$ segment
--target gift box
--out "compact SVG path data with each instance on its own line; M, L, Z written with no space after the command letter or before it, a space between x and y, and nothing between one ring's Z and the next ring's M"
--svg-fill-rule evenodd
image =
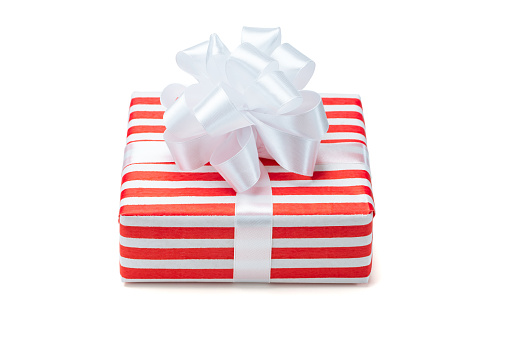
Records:
M234 282L354 283L367 282L371 271L372 220L374 213L364 121L360 97L352 95L323 95L304 89L315 69L315 62L288 43L281 43L281 29L243 27L240 45L231 52L215 33L208 40L177 53L176 60L180 68L196 78L197 83L190 86L170 84L160 93L136 93L132 96L122 178L120 217L120 263L122 279L127 282L159 281Z
M234 282L236 234L235 191L209 163L191 172L178 169L163 138L165 127L163 119L165 107L161 106L160 93L135 92L131 101L121 187L120 228L120 270L123 282ZM374 210L363 113L360 97L355 95L321 94L329 126L327 133L321 141L313 175L306 176L290 172L271 159L260 159L268 172L271 184L273 209L270 260L270 283L366 283L370 277L372 258L372 225Z

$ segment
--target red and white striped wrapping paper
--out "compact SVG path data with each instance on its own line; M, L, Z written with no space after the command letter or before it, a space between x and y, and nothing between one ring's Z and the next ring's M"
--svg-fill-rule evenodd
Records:
M122 173L120 222L120 270L123 281L130 282L185 282L233 282L235 192L209 164L194 172L180 172L172 162L161 162L159 157L152 157L149 151L166 147L162 135L164 131L163 120L164 108L160 105L159 93L136 92L132 96L128 126L126 156L129 160ZM369 166L365 163L317 165L313 177L307 177L288 172L271 160L262 160L269 173L272 186L274 207L271 278L270 283L363 283L368 281L371 270L372 254L372 223L374 212ZM366 144L365 128L360 97L353 95L321 94L330 126L322 144L349 142ZM127 150L135 142L137 147Z

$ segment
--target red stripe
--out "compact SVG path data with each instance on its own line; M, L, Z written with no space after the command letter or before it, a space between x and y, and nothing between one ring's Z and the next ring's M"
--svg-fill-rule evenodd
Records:
M152 126L142 125L140 126L134 126L129 128L127 134L127 136L129 136L136 133L163 133L167 127L163 126Z
M358 267L330 268L275 268L271 269L271 279L285 279L308 278L360 278L369 277L371 270L371 262L368 266Z
M276 161L272 159L260 158L260 160L264 166L279 166L279 165Z
M349 247L302 248L272 248L272 259L309 259L332 258L359 258L369 256L371 253L371 244L365 246Z
M323 105L356 105L362 108L362 105L360 100L356 98L322 98Z
M145 139L142 139L138 140L132 140L128 142L127 141L127 145L135 142L144 142L149 141L154 142L152 141L164 142L164 140L159 140ZM156 163L152 163L155 164L162 164L160 163L154 162ZM145 162L142 164L146 164ZM131 163L130 165L132 165Z
M120 224L120 235L124 237L131 238L160 239L234 239L234 227L155 227L127 226L121 225Z
M122 178L122 183L129 181L136 180L163 181L222 181L224 180L219 173L209 172L205 173L193 172L165 172L155 171L151 172L145 171L133 171L125 174Z
M125 226L120 223L120 234L124 237L128 238L149 239L234 239L234 227L159 227ZM362 237L372 234L372 222L366 225L356 226L324 226L302 227L273 227L273 239L288 239L311 238L329 238Z
M341 143L354 142L361 143L365 145L367 145L364 141L355 139L333 139L329 140L322 140L321 143Z
M234 247L226 248L139 248L127 247L120 245L120 255L125 258L132 259L163 260L189 259L234 260ZM371 245L352 247L315 248L272 248L272 259L337 259L360 258L369 256L371 253Z
M328 131L328 133L342 133L340 132L347 133L358 133L364 135L362 136L366 136L364 128L360 126L351 125L330 125Z
M159 205L125 205L120 208L120 216L135 216L139 215L144 216L235 216L235 204L206 204L170 205L166 204L166 205L161 204Z
M363 114L355 111L328 111L327 113L326 111L327 118L332 119L332 118L349 119L356 119L360 120L364 122Z
M120 216L136 216L138 215L147 216L235 216L235 204L232 203L228 204L168 204L146 205L125 205L120 208ZM370 203L290 203L284 204L276 202L273 206L273 215L367 215L373 213L373 205Z
M273 195L338 195L357 195L366 194L372 196L371 188L361 185L356 186L336 187L273 187L272 189Z
M373 207L371 203L289 203L285 204L275 203L273 206L273 215L367 215L373 212Z
M140 104L147 105L160 105L160 98L158 97L138 97L136 98L132 98L130 105L131 106Z
M131 113L129 117L129 121L130 121L134 119L163 119L164 111L135 111ZM163 125L162 121L160 125Z
M150 269L128 268L120 266L120 273L123 278L128 279L233 279L233 269Z
M224 180L220 174L215 172L207 172L203 173L197 172L173 172L151 171L133 171L125 174L122 178L122 184L128 181L136 180L159 181L222 181ZM368 172L364 170L337 170L335 171L315 171L313 176L309 177L293 173L286 173L282 172L274 173L268 173L271 180L279 181L288 180L321 180L358 178L371 180Z
M131 188L125 189L121 192L121 199L132 197L153 197L204 196L235 196L236 194L232 188ZM372 196L371 188L361 185L357 186L335 187L273 187L272 190L273 195L355 195L366 194Z
M231 188L131 188L125 189L121 192L121 199L125 198L134 197L166 197L189 196L234 196L236 195L235 191Z
M358 237L367 236L372 233L372 222L366 225L356 226L324 226L302 227L273 227L273 239L308 238L329 238Z
M122 277L126 279L233 279L233 269L150 269L128 268L120 266L120 272ZM307 278L359 278L368 277L371 271L371 264L363 267L331 268L275 268L271 269L271 279L284 279Z
M234 259L234 248L179 248L175 249L173 248L169 249L151 248L137 248L127 247L120 245L120 255L125 258L136 259L166 260L179 259Z
M368 172L364 170L336 170L334 171L315 171L312 177L309 177L293 173L283 173L285 172L277 173L269 173L270 180L281 180L279 181L288 180L310 180L308 179L317 180L344 179L358 178L371 180Z

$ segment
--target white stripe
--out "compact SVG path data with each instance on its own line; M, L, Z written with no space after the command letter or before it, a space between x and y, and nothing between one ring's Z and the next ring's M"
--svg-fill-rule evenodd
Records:
M128 124L128 128L136 126L164 126L163 119L149 119L140 118L136 119L132 119ZM349 119L352 120L358 120L356 119Z
M163 135L163 133L136 133L129 135L126 139L126 143L142 140L158 141L162 141L164 140Z
M234 239L147 239L129 238L120 236L120 243L122 246L140 248L233 248L234 244Z
M326 226L359 226L366 225L372 222L373 218L373 213L366 215L323 215L317 218L316 216L273 216L274 223L274 227L303 227Z
M126 173L139 171L148 172L168 172L189 173L217 173L216 169L211 166L203 166L191 172L185 172L179 170L176 164L133 164L123 169L122 176L126 174Z
M193 197L188 197L182 196L180 197L132 197L121 199L120 206L133 205L143 205L166 204L187 204L191 205L196 204L231 204L235 203L236 197L234 196L211 196L203 197L199 196Z
M234 227L234 216L120 216L120 223L125 226L154 227ZM373 214L366 215L344 215L340 216L334 215L327 215L318 217L314 216L273 216L274 227L304 227L327 226L359 226L366 225L372 222Z
M129 112L129 114L139 111L153 111L151 112L158 111L164 111L166 110L164 106L160 105L154 105L138 104L130 107Z
M365 129L365 125L362 120L351 118L353 119L347 118L329 118L328 121L330 126L342 126L346 125L351 126L359 126Z
M144 248L234 248L234 239L157 239L129 238L120 236L120 244L125 247ZM310 248L333 247L349 247L368 246L372 241L372 235L361 237L333 238L316 238L294 239L273 239L273 248Z
M324 105L325 110L326 112L339 111L353 111L358 112L362 114L363 112L361 107L356 105Z
M337 132L335 133L328 133L324 136L323 140L342 140L349 139L360 140L364 142L364 143L368 143L365 136L359 133L341 132Z
M233 269L233 259L227 260L205 259L193 260L195 259L179 260L156 260L134 259L120 257L120 263L123 267L130 268L141 268L164 269Z
M139 180L131 180L123 183L121 187L121 191L128 188L228 188L230 187L226 181L161 181ZM274 187L342 187L363 185L371 188L371 184L368 179L356 179L342 179L320 180L313 180L271 181L271 186Z
M234 216L120 216L119 223L125 226L150 227L234 227Z
M351 247L366 246L372 243L372 235L370 235L362 237L355 237L333 238L314 238L292 239L273 239L273 248L310 248L333 247Z
M153 181L133 180L122 183L121 190L129 188L198 188L228 188L230 187L226 181L187 181Z
M359 258L338 258L330 259L332 258L324 259L274 259L271 261L272 265L271 268L329 268L352 267L359 267L368 266L371 262L371 255Z
M184 204L188 205L199 204L233 204L236 200L236 196L178 196L176 197L130 197L121 199L120 206L133 205ZM325 203L369 203L373 204L372 198L366 194L360 194L358 195L290 195L286 196L276 195L273 196L273 203L293 203L302 204Z
M130 268L168 269L233 269L233 259L224 260L220 259L209 259L161 260L135 259L120 257L120 263L123 267ZM358 267L368 266L371 261L371 255L369 256L360 258L308 259L271 259L271 268L335 268Z

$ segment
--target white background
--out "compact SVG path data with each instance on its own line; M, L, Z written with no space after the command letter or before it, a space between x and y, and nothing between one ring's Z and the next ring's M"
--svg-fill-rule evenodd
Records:
M46 1L23 2L3 1L0 6L0 151L1 194L0 273L0 337L5 338L160 338L275 338L462 337L507 338L508 308L508 136L509 92L508 9L503 2L427 1L419 5L406 2L274 1L178 1L88 1L83 3ZM130 97L132 91L159 91L170 82L192 83L192 79L177 68L173 57L180 50L205 40L215 31L232 50L239 42L243 26L282 27L283 38L317 62L316 73L307 88L320 92L358 93L363 97L376 206L373 275L368 285L343 285L121 284L118 263L118 213L120 176Z

